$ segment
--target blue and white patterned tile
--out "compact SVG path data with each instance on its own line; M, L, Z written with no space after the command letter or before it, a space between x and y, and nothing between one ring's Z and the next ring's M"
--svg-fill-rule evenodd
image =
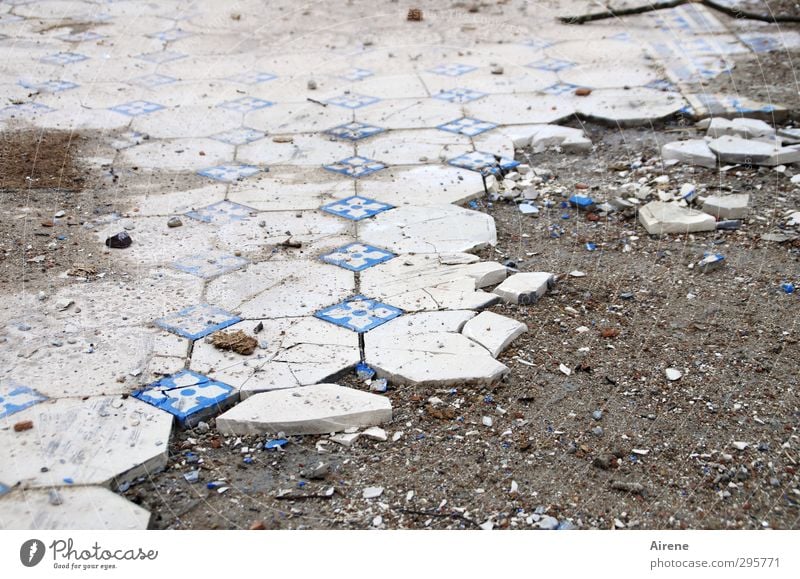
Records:
M385 168L383 163L362 157L358 156L353 156L339 161L333 164L328 165L324 165L324 168L329 171L355 178L359 178L373 173Z
M177 28L155 33L146 35L147 37L159 40L163 42L169 42L178 40L192 35L192 33Z
M18 84L22 87L44 93L56 93L76 88L80 85L69 81L61 80L52 80L40 82L35 82L24 80L20 80Z
M56 110L48 106L39 103L29 102L26 103L10 105L0 109L0 119L15 118L23 117L24 118L34 117L38 115L49 113Z
M437 128L451 133L460 134L472 137L483 133L496 127L497 125L489 122L467 117L462 118L440 125Z
M527 66L535 69L552 72L558 72L576 66L574 62L562 59L552 58L547 58L530 63Z
M542 92L553 95L561 95L569 93L573 93L578 86L570 83L559 82L552 85L542 89Z
M173 51L157 51L155 52L138 54L135 58L149 62L159 64L165 63L185 58L188 56L185 54Z
M464 75L477 69L475 66L454 63L452 64L441 64L428 71L438 75L453 77Z
M374 74L371 70L362 68L353 68L340 75L340 79L341 78L355 82L360 81L364 79L374 75Z
M172 266L176 269L204 279L209 279L239 269L249 263L246 259L222 252L216 251L211 251L202 254L187 256L173 262Z
M235 75L227 78L230 81L248 85L254 85L273 80L278 77L272 73L255 71L253 72L247 72Z
M245 96L238 99L223 102L216 106L220 108L236 111L242 113L246 113L272 106L275 103L263 99L247 96Z
M509 170L521 164L516 160L484 152L474 151L455 158L448 161L450 165L479 172L486 172L495 173L501 170Z
M220 413L234 405L238 399L238 393L231 386L211 379L201 374L188 370L183 370L148 385L145 389L134 392L133 397L171 414L185 427L193 427L199 422Z
M152 113L164 109L165 107L157 103L142 100L138 100L120 104L110 108L109 110L132 117L135 117Z
M467 103L481 98L487 96L487 93L485 93L466 88L454 88L452 89L444 90L434 95L433 98L454 103Z
M207 223L219 225L223 225L248 219L256 211L252 208L236 203L227 200L223 200L200 209L188 212L185 215L190 218Z
M783 48L778 38L754 34L744 35L740 34L739 37L754 53L762 53L771 52Z
M99 40L105 38L105 36L101 34L91 31L83 31L85 32L70 33L64 34L56 37L62 40L69 42L89 42Z
M395 254L379 248L370 245L359 243L351 243L321 257L324 262L339 266L354 272L359 272L394 258Z
M42 57L39 61L47 64L64 65L81 62L90 58L79 53L67 52L59 52Z
M325 131L328 134L337 138L355 141L375 135L384 131L383 128L360 122L350 122Z
M133 78L128 83L149 88L153 88L164 85L171 84L177 81L177 79L173 77L161 74L153 73L155 74L151 74Z
M540 38L532 37L522 42L523 45L527 46L536 50L541 50L549 47L553 45L553 42Z
M262 170L252 165L240 164L225 164L204 169L197 172L199 175L223 182L235 182L259 173Z
M176 313L154 320L156 325L170 332L191 340L196 340L241 321L239 317L221 308L205 304L185 308Z
M359 333L364 333L389 321L403 314L402 310L393 306L385 304L361 295L357 295L340 303L316 312L315 316L326 321Z
M352 93L349 93L329 99L324 102L337 106L350 109L358 109L379 102L380 98Z
M243 145L261 139L265 136L265 133L248 127L239 127L241 128L234 129L213 135L209 138L225 143L235 145Z
M630 33L623 31L608 37L608 39L612 40L616 40L622 42L632 42L633 38Z
M6 494L11 490L9 486L2 483L0 483L0 497Z
M368 198L360 196L352 196L344 199L327 204L321 207L323 211L355 221L358 221L378 214L389 209L393 209L392 205L384 203Z
M46 400L48 398L33 389L19 384L12 380L4 379L0 385L0 419L5 418L15 413Z

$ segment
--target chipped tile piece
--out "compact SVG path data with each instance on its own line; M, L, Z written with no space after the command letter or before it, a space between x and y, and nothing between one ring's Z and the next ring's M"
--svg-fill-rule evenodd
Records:
M329 171L355 178L359 178L368 175L385 168L383 163L359 156L353 156L329 165L325 165L324 168Z
M692 139L683 141L674 141L663 145L661 151L663 160L673 160L703 167L710 168L715 168L717 165L717 158L704 139Z
M359 333L364 333L387 322L392 319L402 315L403 311L396 307L373 300L359 294L342 302L314 313L316 317Z
M355 221L362 220L393 208L393 206L371 199L360 196L352 196L341 200L330 203L321 207L323 211Z
M775 151L775 147L771 144L760 141L752 140L734 136L723 136L709 142L709 147L717 156L721 163L734 163L757 164L766 162Z
M375 426L390 421L392 417L391 401L386 397L332 384L318 384L299 388L255 394L217 418L216 424L221 433L228 435L262 434L282 432L289 435L323 434L333 432L340 432L353 427Z
M716 230L716 223L714 217L705 213L679 206L678 204L658 201L653 201L639 209L638 213L640 222L650 234L685 233L708 231Z
M536 303L555 283L555 279L553 273L541 272L527 272L523 273L518 273L508 277L505 281L495 288L494 292L502 298L506 303L510 303L522 305L531 305Z
M211 379L201 374L188 370L184 370L163 378L133 393L134 397L175 416L182 425L187 428L218 414L235 404L238 399L238 394L231 386Z
M703 203L702 211L711 215L719 219L741 219L747 216L749 212L749 207L750 195L747 193L735 194L717 196L712 196L706 197Z
M197 210L191 211L185 214L186 216L196 220L217 225L222 225L242 221L250 217L255 210L249 207L229 201L224 200Z
M4 379L0 385L0 420L48 399L35 390L8 379Z
M352 141L357 141L375 135L384 131L383 128L360 122L350 122L325 131L328 134L335 137Z
M352 243L338 249L321 257L323 261L342 267L351 271L359 272L395 257L393 253L381 249L376 247L360 243Z
M527 326L519 321L492 312L484 311L465 323L462 334L485 347L495 359L515 338L527 331Z
M240 318L220 308L204 304L187 307L174 314L155 320L155 324L168 331L192 340L197 340L218 330L223 329L240 321Z
M172 263L172 267L179 270L204 279L209 279L216 276L233 271L242 267L248 263L246 259L222 252L216 251L210 251L204 254L198 254L184 257Z

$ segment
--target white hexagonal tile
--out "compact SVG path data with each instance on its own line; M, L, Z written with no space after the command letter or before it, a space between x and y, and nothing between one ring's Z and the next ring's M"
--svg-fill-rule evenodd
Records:
M85 399L73 398L46 401L19 412L6 419L0 431L0 479L10 485L19 483L28 488L73 485L103 485L118 484L151 474L164 468L167 463L168 443L172 427L172 416L132 398L91 396ZM31 420L34 428L16 433L11 426L17 422Z
M314 317L294 318L248 320L229 327L230 331L241 330L257 339L261 344L251 355L247 356L228 351L221 351L206 340L196 342L192 352L191 369L239 389L243 398L258 392L308 385L327 381L357 364L360 359L358 334ZM259 323L263 327L257 334L253 330Z
M496 232L493 218L486 214L451 205L433 205L425 207L405 206L384 212L358 226L360 240L397 253L435 253L466 252L497 244Z

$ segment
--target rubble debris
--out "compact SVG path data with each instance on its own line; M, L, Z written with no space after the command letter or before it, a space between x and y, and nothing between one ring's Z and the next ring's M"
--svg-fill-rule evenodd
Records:
M517 273L509 277L494 289L494 293L498 295L507 303L522 305L531 305L536 303L555 283L555 278L552 273L542 272L529 272L525 273Z
M33 420L24 420L26 421L21 421L14 424L13 428L14 432L23 432L29 430L33 428Z
M207 338L208 342L220 350L232 351L242 355L248 356L252 354L258 346L258 341L241 330L233 331L219 331L212 334Z
M702 139L692 139L683 141L676 141L664 144L661 150L662 157L664 161L673 160L698 166L709 168L716 168L717 164L717 157L711 149L706 141Z
M709 214L679 206L678 204L670 202L652 201L640 209L638 213L640 222L650 234L687 233L709 231L715 230L716 226L714 218Z
M169 218L167 222L167 226L170 228L175 228L180 227L184 224L183 223L180 217L176 216L174 216Z
M110 248L121 249L129 247L132 243L132 239L126 231L122 231L109 237L105 240L105 245Z
M423 21L423 13L421 9L415 8L409 8L407 15L407 21Z

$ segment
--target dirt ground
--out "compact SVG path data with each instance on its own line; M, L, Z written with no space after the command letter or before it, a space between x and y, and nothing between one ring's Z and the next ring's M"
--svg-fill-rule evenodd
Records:
M406 387L389 390L395 412L387 443L360 439L350 448L320 441L326 437L291 437L284 450L255 450L269 438L224 439L211 430L182 432L172 441L170 469L124 493L154 512L156 528L474 528L488 521L501 528L531 528L530 514L554 516L564 528L798 528L800 513L798 461L798 300L779 287L787 280L798 281L800 242L764 242L759 235L776 229L785 209L798 204L787 174L759 168L737 168L726 173L676 166L665 169L675 187L690 181L710 193L748 190L753 195L753 217L738 230L691 236L649 237L630 213L590 222L585 214L560 207L560 194L550 194L555 205L536 218L520 214L514 203L480 201L479 208L495 216L499 237L498 247L483 251L482 258L512 263L521 271L551 271L560 277L555 289L535 306L494 306L492 310L525 322L529 331L499 357L512 373L495 388L456 387L451 390ZM651 132L586 126L598 148L590 156L549 153L527 156L533 167L551 171L550 190L569 195L578 191L604 197L625 183L662 174L657 158L658 143L692 131L672 124ZM728 265L705 275L687 268L709 250L725 254ZM303 476L322 461L328 471L321 480ZM364 487L383 486L380 499L362 499ZM182 476L200 464L200 482L189 485ZM665 368L678 368L684 376L674 383L665 379ZM351 374L339 382L365 389ZM748 442L747 448L737 451L733 442ZM572 372L568 377L558 369L562 363ZM483 425L484 415L492 418L492 427ZM243 447L254 460L245 464ZM634 485L616 491L618 482ZM631 173L629 163L642 164ZM586 277L570 277L578 269Z

